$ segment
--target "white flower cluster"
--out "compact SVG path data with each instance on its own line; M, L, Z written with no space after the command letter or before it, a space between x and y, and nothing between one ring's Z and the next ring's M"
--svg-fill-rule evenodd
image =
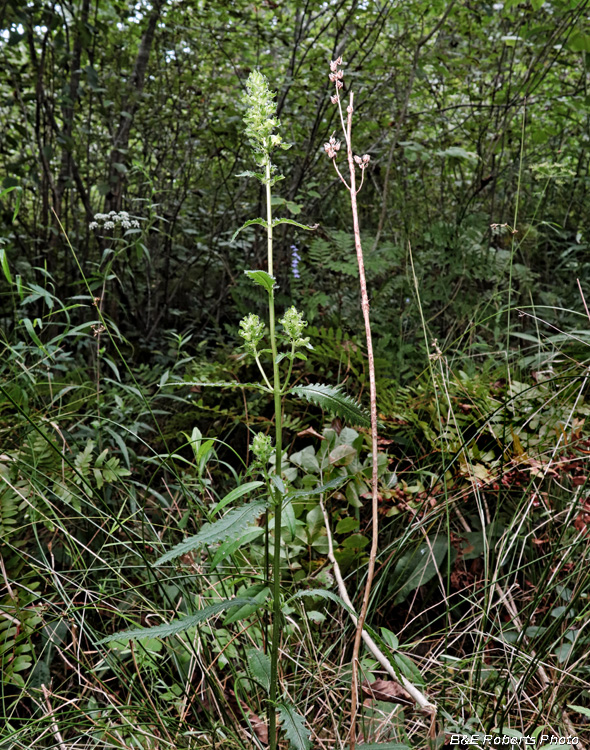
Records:
M92 229L97 229L102 226L103 229L107 230L111 230L120 225L123 229L138 228L140 225L138 220L134 219L130 219L129 213L125 211L121 211L118 213L114 211L110 211L108 214L98 213L94 215L94 221L90 223L89 228Z

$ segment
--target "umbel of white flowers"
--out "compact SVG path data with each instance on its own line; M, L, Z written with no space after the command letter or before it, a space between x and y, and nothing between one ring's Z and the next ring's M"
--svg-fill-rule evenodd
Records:
M123 229L138 228L140 225L138 220L130 218L129 213L125 211L116 212L111 210L108 214L98 213L94 215L94 221L89 224L89 229L97 229L102 226L103 229L107 230L114 229L115 227L120 225Z

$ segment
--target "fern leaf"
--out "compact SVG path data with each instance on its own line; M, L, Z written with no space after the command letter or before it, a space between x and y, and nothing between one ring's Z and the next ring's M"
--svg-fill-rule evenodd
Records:
M213 523L206 526L197 534L185 540L164 554L154 565L158 566L201 547L220 542L232 535L237 539L242 535L249 525L255 521L267 508L267 502L259 500L229 511L224 517Z
M230 608L251 603L251 599L241 598L218 602L202 609L194 615L174 620L170 623L147 628L138 628L120 632L107 636L96 643L99 645L114 641L140 640L146 638L162 638L179 634L201 623L215 615Z
M337 416L345 418L350 424L363 426L367 427L370 426L370 418L366 411L361 407L349 396L342 391L340 386L330 386L323 384L313 384L304 386L295 386L289 392L301 397L305 398L310 402L318 405Z
M296 750L311 750L310 732L306 728L304 718L296 712L293 706L287 703L279 703L277 706L281 719L281 725L290 744Z

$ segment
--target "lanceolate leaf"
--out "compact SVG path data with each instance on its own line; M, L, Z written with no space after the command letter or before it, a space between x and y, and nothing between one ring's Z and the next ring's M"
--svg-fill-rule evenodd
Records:
M345 418L350 424L363 426L367 427L370 426L370 417L351 397L342 392L340 386L330 386L322 384L315 384L303 386L295 386L289 392L304 398L337 416Z
M234 234L231 239L231 242L233 242L239 233L244 229L252 225L258 224L263 226L266 228L268 225L264 219L260 218L250 220L246 221Z
M113 634L99 641L98 644L102 644L114 641L140 640L146 638L161 638L179 634L201 623L215 615L230 608L251 603L251 600L246 598L235 598L235 599L218 602L202 609L197 614L180 619L175 620L170 623L147 628L138 628Z
M304 717L297 713L292 705L285 703L278 703L277 707L281 720L281 727L285 733L286 738L289 740L290 746L296 750L311 750L310 732L306 729Z
M302 224L291 219L285 218L281 218L273 220L272 225L274 227L281 224L290 224L302 229L313 231L318 228L319 224L317 224L310 226Z
M215 514L240 497L264 485L264 482L260 481L254 481L242 485L232 490L218 502L212 511L212 515L216 515Z
M267 502L259 500L230 511L221 519L205 527L196 535L188 538L164 554L155 564L160 565L201 547L220 542L232 535L237 538L267 509Z
M262 270L247 270L243 272L253 281L257 284L263 286L270 294L276 285L276 279L272 276L266 272Z

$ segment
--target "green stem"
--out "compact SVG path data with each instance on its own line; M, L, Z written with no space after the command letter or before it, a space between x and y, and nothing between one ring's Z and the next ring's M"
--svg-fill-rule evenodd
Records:
M278 491L275 495L273 570L272 588L273 592L273 612L271 657L271 673L268 712L270 750L277 750L276 708L278 673L278 662L281 612L280 607L280 593L281 581L280 558L281 524L282 497ZM282 471L282 414L280 374L277 359L277 347L275 325L274 293L270 291L269 296L269 317L270 339L273 363L275 423L276 474L280 479ZM271 169L270 158L267 156L265 171L266 179L267 217L268 273L273 276L273 245L271 191Z
M290 361L288 371L283 386L282 393L286 392L287 388L288 388L291 376L293 366L295 349L295 345L292 343Z

